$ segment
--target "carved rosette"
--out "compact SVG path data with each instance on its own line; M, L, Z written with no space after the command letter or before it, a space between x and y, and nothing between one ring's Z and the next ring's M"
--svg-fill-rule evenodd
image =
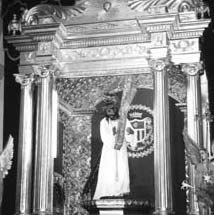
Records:
M194 76L200 73L203 68L202 64L200 61L199 63L185 64L182 65L182 71L186 74L190 76Z
M16 82L22 85L20 86L23 87L30 86L30 85L34 80L33 74L27 75L18 74L14 74Z

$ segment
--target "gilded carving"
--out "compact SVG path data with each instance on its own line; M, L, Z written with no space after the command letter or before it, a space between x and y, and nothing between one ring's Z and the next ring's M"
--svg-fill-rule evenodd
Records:
M167 38L167 36L165 32L161 32L159 33L152 33L151 36L151 41L152 47L166 46Z
M180 53L195 52L199 51L199 44L198 39L185 39L181 40L174 40L170 41L170 47L171 53L176 53L174 54Z
M124 20L126 21L108 22L94 23L90 23L86 25L82 24L82 25L69 26L67 29L69 34L82 33L93 32L108 31L113 32L114 30L123 29L135 29L136 31L136 27L138 29L139 27L136 21L137 20Z
M202 69L202 64L200 63L192 63L190 64L182 64L182 71L186 74L192 76L199 74Z
M51 50L52 52L52 42L39 42L38 45L38 53L42 55L50 52Z
M51 22L50 23L57 21L55 20L65 20L71 17L80 16L86 9L87 1L85 0L83 1L77 1L77 2L74 6L68 7L63 7L55 5L43 4L38 5L34 7L29 10L24 10L22 17L22 24L25 25L35 25L40 23L39 16L50 15L50 14L56 18L54 19L47 19Z
M156 60L149 60L149 63L152 69L156 71L161 71L165 68L166 64L165 61L158 59Z
M22 87L28 86L32 83L34 79L33 74L27 75L18 74L14 74L16 82L21 84Z
M144 44L133 44L129 45L114 46L98 47L94 47L86 49L80 49L61 51L64 56L64 60L68 61L83 60L95 60L111 58L117 58L136 57L144 57L148 55L148 49L146 45Z
M201 3L200 0L195 0L197 1L192 0L188 1L189 2L185 1L186 4L184 6L181 1L173 0L166 0L168 1L160 0L128 0L128 4L131 9L136 11L139 12L146 12L154 14L161 13L167 13L167 11L177 11L175 12L181 11L181 7L182 9L182 11L189 10L187 11L193 10ZM187 3L188 7L185 7Z
M29 64L33 64L35 61L35 52L25 52L20 54L22 55L20 56L21 58L21 62L28 63Z
M172 37L172 39L181 39L192 38L196 38L200 37L203 33L203 31L184 31L180 32L175 32ZM207 21L207 23L208 25L209 21Z
M149 34L143 34L139 33L137 34L127 35L123 35L105 38L87 38L79 39L75 39L67 41L63 44L63 47L68 48L83 48L101 46L120 45L129 44L131 40L134 43L139 43L148 42L150 38Z
M34 64L33 68L34 70L34 74L42 78L44 78L48 77L51 71L49 69L49 65L35 66Z

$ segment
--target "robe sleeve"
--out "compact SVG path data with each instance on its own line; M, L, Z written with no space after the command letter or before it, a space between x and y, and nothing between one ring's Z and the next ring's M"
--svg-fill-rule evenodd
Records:
M100 131L101 139L103 143L103 146L106 147L110 148L114 148L115 142L115 135L113 135L113 131L111 126L109 126L107 121L105 118L101 120L100 125Z

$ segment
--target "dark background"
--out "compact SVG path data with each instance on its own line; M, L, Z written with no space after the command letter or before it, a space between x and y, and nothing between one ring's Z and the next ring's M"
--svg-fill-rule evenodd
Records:
M15 81L13 74L18 72L18 66L19 61L11 61L6 54L5 57L5 82L4 121L4 142L5 144L10 133L13 135L15 144L13 164L9 174L4 181L4 190L2 208L2 215L10 215L15 213L15 201L16 179L17 148L18 138L19 117L20 99L20 86ZM210 105L210 110L212 115L214 115L214 48L214 38L213 21L205 31L203 37L201 41L202 59L207 72L209 85ZM30 8L40 3L60 4L60 0L45 0L41 1L37 0L3 0L3 6L2 13L4 24L4 34L7 35L7 27L9 22L12 18L12 15L15 13L19 14L21 6L25 7ZM4 47L8 49L10 53L13 57L17 57L19 52L16 52L12 46L9 46L4 40ZM61 0L61 5L71 5L75 2L72 0ZM177 203L180 197L182 198L183 194L178 190L173 192L178 192L175 198ZM175 177L182 178L184 173L174 170L174 174L181 174ZM213 5L210 5L211 11L211 19L213 16ZM213 122L211 122L211 135L213 132ZM174 160L175 166L184 164L177 164L175 163L179 161L176 159ZM177 116L175 112L169 114L174 116L173 118ZM171 153L174 153L172 154L176 155L176 151ZM175 132L174 135L180 135ZM178 130L182 129L179 126ZM184 149L177 149L182 151ZM173 137L176 138L182 138L180 137Z

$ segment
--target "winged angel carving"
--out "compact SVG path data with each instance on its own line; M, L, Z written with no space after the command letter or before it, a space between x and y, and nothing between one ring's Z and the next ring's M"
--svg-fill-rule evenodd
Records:
M199 214L208 214L208 212L209 208L213 207L214 191L214 165L210 160L208 156L208 152L203 148L199 148L199 146L191 139L192 138L188 135L186 127L183 132L183 137L185 145L187 158L189 159L191 163L195 165L195 185L193 186L185 182L182 183L182 189L190 189L195 193L197 197L199 210Z
M2 178L6 178L5 177L8 173L8 172L11 168L12 164L13 154L14 150L12 149L14 148L13 137L10 135L7 143L3 151L1 152L0 157L0 173Z

